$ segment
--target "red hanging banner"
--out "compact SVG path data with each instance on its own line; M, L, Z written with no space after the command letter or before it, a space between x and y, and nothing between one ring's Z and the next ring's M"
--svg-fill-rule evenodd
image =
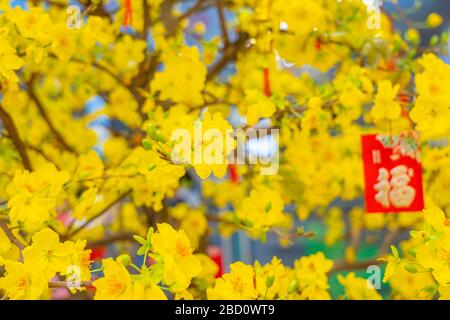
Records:
M270 97L271 95L270 81L269 74L269 70L268 68L264 68L263 71L263 79L264 89L264 93L266 97Z
M131 0L124 0L124 8L123 25L124 27L129 26L132 24L132 5Z
M387 135L366 135L362 136L362 155L364 166L365 188L365 197L366 211L370 213L379 212L391 213L395 212L420 211L424 209L424 202L422 176L422 167L420 161L420 153L417 134L414 131L400 135L393 136Z

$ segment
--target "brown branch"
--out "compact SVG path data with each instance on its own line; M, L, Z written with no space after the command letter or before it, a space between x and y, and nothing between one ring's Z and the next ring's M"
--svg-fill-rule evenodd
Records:
M375 258L370 260L350 263L345 260L341 260L336 262L334 266L330 272L344 271L360 269L365 269L372 265L379 265L383 263L383 261L377 260L380 258ZM378 255L380 257L384 256L387 252L390 246L398 235L402 229L394 228L396 229L389 230L386 234L381 245Z
M9 134L19 154L22 159L23 165L26 170L30 171L34 170L32 168L31 162L28 155L25 144L23 142L20 138L18 131L10 114L5 110L0 103L0 117L3 123L3 125Z
M61 170L60 166L52 159L47 155L42 150L35 146L29 143L24 143L24 144L28 150L29 149L37 153L43 157L46 160L54 165L59 170ZM11 139L12 139L9 133L5 133L4 136L5 137Z
M73 153L77 153L75 149L68 144L62 135L61 135L53 124L41 102L38 98L34 91L33 86L36 79L36 74L33 74L27 86L27 92L31 99L37 107L40 114L43 118L50 130L54 135L61 146L65 149Z
M388 251L390 247L396 238L399 234L401 230L398 228L393 228L395 229L390 229L385 235L383 242L379 250L379 256L385 255Z
M98 213L86 221L73 231L66 237L64 238L70 238L72 237L81 231L92 222L101 216L112 207L123 199L131 193L131 189L121 195L113 201L110 203Z
M160 19L164 26L166 30L166 37L168 38L172 36L176 33L178 26L178 22L179 22L172 14L172 9L175 1L173 0L164 0L160 5Z
M149 1L150 0L142 0L143 2L143 25L142 36L141 34L142 39L146 39L147 33L152 23L151 18L151 7Z
M332 269L329 271L330 273L344 271L354 270L361 269L365 269L370 266L373 265L379 265L383 262L376 259L370 259L372 260L361 261L359 262L349 263L344 260L343 260L336 262Z
M40 149L37 147L28 143L25 145L31 150L37 153L43 157L44 159L53 164L56 168L56 169L61 170L60 166L56 163L47 155Z
M216 0L216 5L219 17L220 26L224 42L224 46L226 49L229 45L229 38L226 25L226 21L225 18L223 5L222 0Z
M92 285L92 281L81 281L75 285L75 283L73 283L65 281L52 281L48 283L48 287L51 288L70 288L83 287L87 287Z
M208 81L212 80L230 63L236 60L238 52L243 48L247 40L247 34L240 34L237 40L229 46L224 49L222 57L214 66L212 66L208 72L206 80Z
M129 89L124 83L122 79L116 74L105 66L102 65L97 62L94 61L90 62L84 61L77 58L73 58L69 61L83 64L90 64L94 67L106 73L119 83L121 85L128 89Z
M8 227L4 221L0 219L0 227L4 232L11 242L17 246L20 252L20 260L22 260L23 259L22 254L22 250L24 249L24 245L18 240Z
M95 61L90 62L86 61L77 58L73 58L69 61L82 64L89 65L100 70L104 72L114 79L117 83L129 92L138 102L138 103L143 104L142 97L139 92L136 88L136 84L133 79L131 85L127 85L120 76L115 73L107 67ZM146 70L141 69L142 65L146 64L146 60L145 58L139 67L139 71L138 75L145 74ZM49 56L56 58L53 54ZM106 101L108 100L104 97L101 97ZM156 65L154 69L156 70ZM138 76L134 77L137 78Z
M193 15L194 14L205 10L211 6L212 6L213 3L205 0L198 0L196 4L192 6L184 13L180 16L178 18L178 22Z

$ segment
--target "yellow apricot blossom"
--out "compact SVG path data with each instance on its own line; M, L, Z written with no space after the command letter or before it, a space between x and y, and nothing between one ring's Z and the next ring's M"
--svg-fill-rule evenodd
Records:
M0 81L4 77L7 81L17 82L18 79L14 71L22 67L23 63L22 59L17 56L14 48L10 46L5 38L0 38L0 41L2 44L0 48Z
M7 205L11 209L9 214L13 223L23 223L25 228L34 229L41 227L47 221L55 216L55 208L58 203L58 198L63 190L63 185L69 178L68 173L63 171L58 171L53 164L48 164L33 172L23 171L17 171L11 183L7 189L10 198Z
M124 300L131 299L132 295L132 284L131 277L129 273L123 265L117 262L110 258L104 259L102 263L103 267L104 277L98 279L93 282L93 285L96 289L96 293L94 299L99 300L111 300L109 299Z
M36 266L35 268L40 269L45 273L48 278L50 278L54 276L56 272L66 272L71 262L71 256L72 252L70 245L61 243L59 241L59 236L55 232L48 228L45 228L34 234L32 238L32 245L27 247L23 250L23 254L25 262Z
M41 296L48 287L48 282L50 278L46 276L38 270L35 269L35 265L30 263L24 263L13 261L6 261L5 265L6 275L0 279L0 289L4 290L7 297L13 300L20 300L24 299L35 300L41 297Z
M256 299L257 293L255 286L255 273L252 267L241 262L237 262L230 265L230 273L225 274L220 278L216 280L214 288L208 289L207 295L209 300L245 300Z
M378 83L378 90L377 94L375 98L375 103L371 110L371 114L375 121L386 120L394 120L400 117L401 113L401 108L399 103L395 101L397 95L399 90L399 85L392 86L391 81L385 80Z
M157 225L158 231L153 235L151 239L153 250L156 254L160 255L162 262L164 265L164 272L163 281L168 285L174 286L177 288L187 288L192 278L199 274L201 270L201 265L199 260L192 254L193 249L188 238L183 230L176 231L167 223Z
M338 279L341 284L345 287L345 296L350 300L382 300L381 296L374 287L369 287L367 279L361 278L356 277L354 272L350 272L346 277L339 275Z

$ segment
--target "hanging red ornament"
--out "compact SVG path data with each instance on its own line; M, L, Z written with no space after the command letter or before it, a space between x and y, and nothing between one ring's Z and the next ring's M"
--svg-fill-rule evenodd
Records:
M395 71L396 67L396 63L394 59L391 59L386 62L386 67L387 71Z
M132 5L131 0L124 0L124 8L123 25L124 27L129 26L132 24Z
M268 68L264 68L263 70L264 86L264 93L266 97L270 97L271 95L270 81L269 76L269 70Z
M422 166L420 160L420 146L418 140L418 134L413 131L398 135L386 134L371 134L362 136L362 155L364 167L365 191L366 212L373 213L416 212L420 212L424 207L424 201L422 175Z
M316 51L317 49L318 51L321 50L322 46L322 43L320 39L316 39L315 44Z
M235 184L237 184L239 181L239 176L237 168L238 167L234 164L229 164L229 168L230 180Z

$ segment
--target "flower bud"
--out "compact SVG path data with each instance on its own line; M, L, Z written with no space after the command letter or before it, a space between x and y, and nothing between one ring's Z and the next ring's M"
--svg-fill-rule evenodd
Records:
M275 276L273 275L271 275L267 277L266 280L266 286L267 288L271 288L273 285L275 280Z
M442 17L438 14L433 12L434 13L429 14L426 20L426 23L429 28L435 28L439 27L442 23L443 21Z
M119 255L116 259L118 262L125 266L129 266L132 263L131 258L128 254L121 254L123 255Z

